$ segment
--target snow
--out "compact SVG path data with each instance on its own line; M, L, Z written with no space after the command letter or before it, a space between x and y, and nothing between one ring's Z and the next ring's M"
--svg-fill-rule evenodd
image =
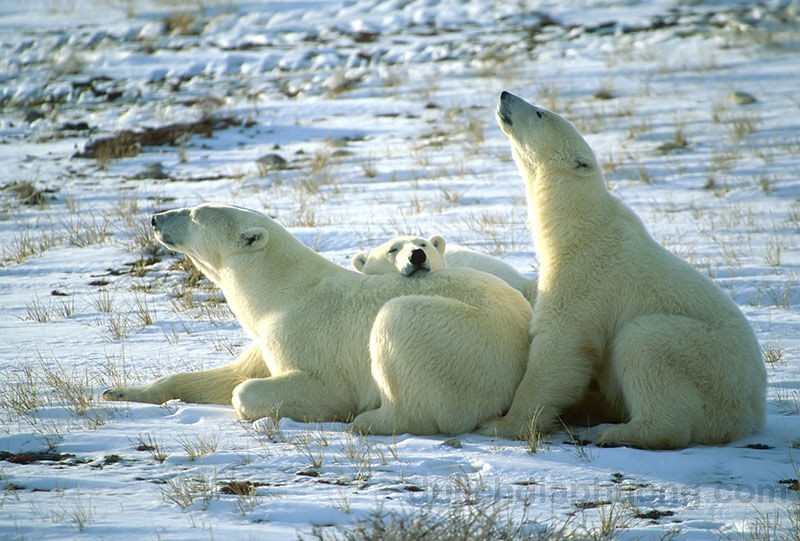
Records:
M800 212L797 50L800 45L797 2L589 0L496 3L485 0L377 0L278 2L210 1L199 11L189 3L30 0L0 5L0 425L0 539L209 538L279 539L338 534L379 513L465 513L492 508L522 536L546 532L626 539L740 539L797 537L797 450L800 444ZM573 445L573 437L591 440L596 428L551 434L533 453L527 443L468 435L431 437L361 437L344 425L237 420L230 407L171 402L162 406L101 402L104 387L145 381L170 372L215 367L230 361L248 340L209 284L187 285L187 270L174 255L148 248L148 214L166 208L214 200L259 209L281 220L300 240L345 267L353 255L397 234L443 234L448 241L493 253L532 277L537 256L526 223L525 195L505 139L494 124L493 111L502 88L560 112L578 125L603 161L611 189L640 215L656 239L709 275L735 299L755 329L769 365L768 421L759 433L730 445L661 452ZM235 118L226 129L180 138L176 145L142 145L134 157L74 158L92 141L127 130L139 131L206 118ZM287 169L267 169L257 161L269 153L286 159ZM735 91L751 94L757 102L742 106L730 98ZM23 460L34 452L51 460Z

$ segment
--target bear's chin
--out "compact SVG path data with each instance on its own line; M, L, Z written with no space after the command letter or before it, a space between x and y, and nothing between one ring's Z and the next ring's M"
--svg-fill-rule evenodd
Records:
M402 276L409 277L426 274L431 271L429 268L419 267L405 267L399 271Z

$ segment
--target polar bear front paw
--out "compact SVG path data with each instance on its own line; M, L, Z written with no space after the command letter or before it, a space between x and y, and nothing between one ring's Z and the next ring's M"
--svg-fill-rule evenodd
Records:
M360 413L353 421L352 426L354 431L362 435L371 434L379 435L384 434L390 435L394 433L392 423L387 419L385 414L379 408Z
M506 416L504 417L497 417L481 424L476 431L479 434L489 437L495 438L518 439L524 439L526 427L526 423L511 417Z
M671 429L658 423L642 421L632 421L627 423L619 424L605 430L599 435L596 444L601 447L619 447L623 446L636 448L657 450L682 448L690 445L691 433L687 427L678 427Z
M144 387L114 387L104 391L101 398L106 401L122 401L148 403L159 404L166 402L168 398L152 392L148 389Z
M126 400L125 395L125 390L122 388L112 388L105 390L102 394L102 399L106 401L119 401Z

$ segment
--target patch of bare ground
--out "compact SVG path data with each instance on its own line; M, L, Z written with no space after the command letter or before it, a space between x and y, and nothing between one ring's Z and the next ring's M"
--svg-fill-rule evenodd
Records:
M224 117L218 118L209 117L193 122L177 123L159 127L147 128L138 131L128 130L123 130L113 135L96 139L87 143L84 150L74 154L72 158L86 158L104 161L138 155L142 147L155 146L177 146L187 138L193 135L201 135L207 137L211 137L214 131L223 130L233 126L241 126L241 121L231 117Z

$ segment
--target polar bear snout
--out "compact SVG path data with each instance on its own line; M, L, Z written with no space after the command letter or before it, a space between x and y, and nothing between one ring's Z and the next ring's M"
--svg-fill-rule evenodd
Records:
M152 215L150 222L156 234L160 240L163 240L164 226L165 222L167 221L166 217L170 211L157 213Z
M505 132L510 135L508 128L513 127L516 120L521 120L523 125L529 124L531 120L536 121L544 119L548 116L548 111L536 106L517 96L506 91L502 91L496 113L496 117L501 128ZM514 128L518 131L521 127Z
M419 266L425 263L427 259L427 257L424 250L420 248L412 250L410 255L409 260L413 265Z
M160 212L152 215L151 220L151 224L155 232L156 238L163 244L170 248L174 248L179 242L175 234L176 226L183 223L184 219L189 217L189 211L186 209L179 209Z
M497 117L501 124L505 124L509 127L513 125L513 121L511 111L511 103L513 98L519 99L512 94L506 91L503 91L500 96L497 112Z
M172 210L168 211L163 211L152 215L150 223L153 228L158 232L162 231L163 226L168 220L169 215L174 213L175 211Z
M410 276L414 274L418 271L431 271L431 264L425 250L421 248L415 248L408 252L406 257L399 257L396 264L397 269L403 276Z
M164 221L163 217L165 213L158 213L152 215L150 221L151 225L154 230L156 238L161 242L165 244L169 244L168 243L162 230L162 226Z
M419 271L430 271L431 267L424 249L420 248L411 249L407 259L407 263L400 271L403 275L410 276Z

